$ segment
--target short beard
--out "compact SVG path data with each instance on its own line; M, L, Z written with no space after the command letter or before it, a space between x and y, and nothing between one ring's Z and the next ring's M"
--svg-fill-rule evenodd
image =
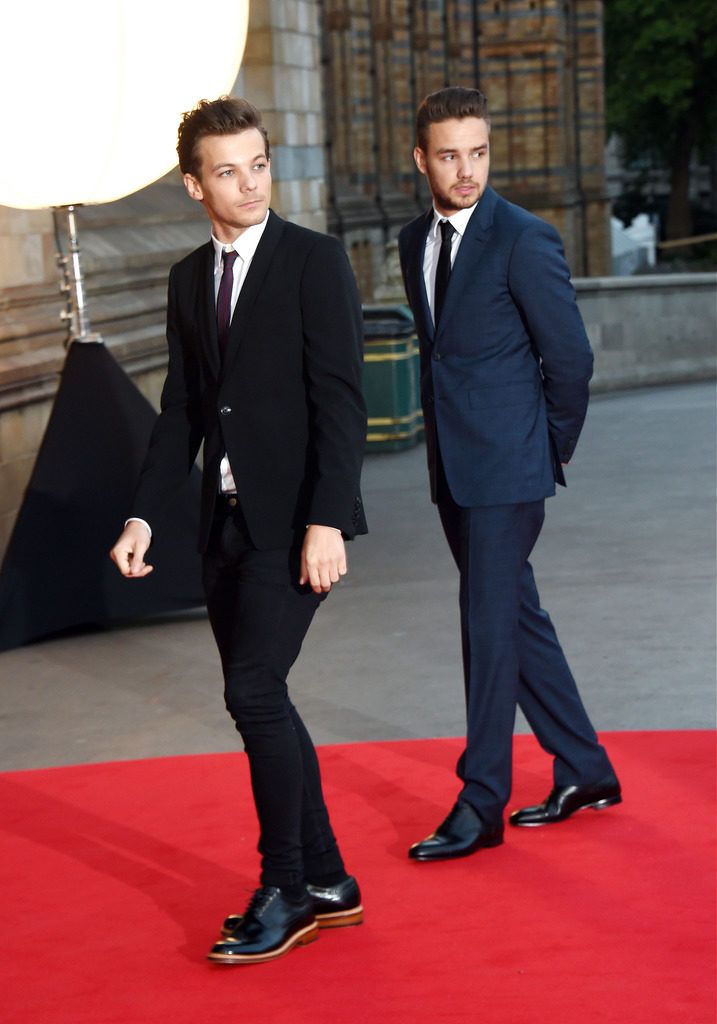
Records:
M469 197L455 198L448 193L444 192L437 187L432 179L427 175L430 189L435 202L444 209L448 210L459 211L467 208L473 205L480 199L483 193L477 185L478 193L476 198Z

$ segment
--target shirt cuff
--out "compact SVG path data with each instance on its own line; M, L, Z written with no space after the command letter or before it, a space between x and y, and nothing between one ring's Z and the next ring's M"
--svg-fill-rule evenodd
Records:
M131 522L138 522L143 524L147 530L149 534L149 539L152 540L152 532L151 528L148 523L144 520L138 517L129 517L125 522L125 527Z

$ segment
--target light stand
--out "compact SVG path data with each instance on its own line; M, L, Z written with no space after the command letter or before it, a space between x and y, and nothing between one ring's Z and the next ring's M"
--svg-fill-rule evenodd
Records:
M66 349L74 342L103 344L102 335L91 331L89 313L85 299L84 284L78 235L75 214L76 204L52 208L53 223L56 249L56 260L61 279L60 290L66 299L66 308L60 314L61 320L68 325L68 333L65 343ZM68 240L69 257L63 252L62 243L63 228Z

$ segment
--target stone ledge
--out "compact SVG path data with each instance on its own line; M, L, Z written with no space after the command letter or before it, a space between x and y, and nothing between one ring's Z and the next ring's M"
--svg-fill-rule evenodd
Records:
M616 370L611 368L596 365L595 375L590 384L590 391L595 394L652 387L712 381L717 378L717 368L713 359L675 360L657 367L645 367L635 366Z
M644 289L662 289L673 287L683 290L690 287L715 289L715 296L717 300L717 273L711 272L687 273L636 275L628 277L602 277L574 278L573 282L576 292L594 292L610 290L617 291L636 291Z

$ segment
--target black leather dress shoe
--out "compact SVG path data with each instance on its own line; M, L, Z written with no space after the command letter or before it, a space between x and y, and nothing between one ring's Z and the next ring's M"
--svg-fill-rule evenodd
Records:
M433 861L467 856L480 849L498 846L503 842L503 825L489 826L483 822L475 810L469 805L459 801L455 805L443 823L427 838L411 846L408 853L410 858L421 861Z
M289 900L278 887L267 886L257 889L245 913L231 934L214 945L207 957L214 962L244 964L264 962L279 957L298 945L305 945L318 938L318 929L311 899L307 894L299 901Z
M341 927L360 924L363 920L363 910L358 883L353 876L348 876L342 882L330 887L320 887L307 884L306 890L312 901L317 924L319 928ZM220 933L226 936L231 935L242 920L242 915L233 914L226 917Z
M348 876L345 880L335 886L321 887L307 884L306 889L313 902L314 910L319 928L327 928L340 927L360 924L363 920L363 910L360 891L356 879L352 876Z
M543 803L515 811L510 816L510 825L522 827L534 827L563 821L577 811L587 808L598 810L620 803L622 799L620 785L614 775L595 784L555 787Z

